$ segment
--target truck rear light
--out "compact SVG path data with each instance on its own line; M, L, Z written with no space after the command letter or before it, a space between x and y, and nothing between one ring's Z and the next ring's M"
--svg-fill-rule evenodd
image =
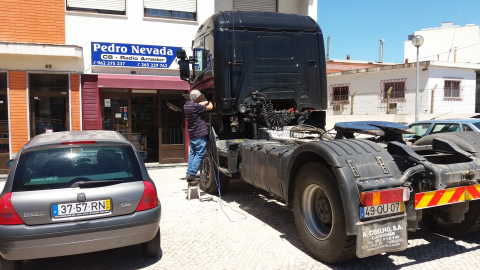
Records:
M387 190L368 192L361 192L361 203L365 206L372 206L397 202L408 201L410 198L410 190L406 187L391 189Z
M96 141L64 141L66 142L62 142L61 145L74 145L91 144L96 144Z
M139 204L136 210L137 211L141 211L153 208L157 206L158 206L157 194L156 193L154 186L148 181L143 181L144 185L144 190L143 195Z
M7 192L0 200L0 225L11 225L24 224L24 223L18 215L13 207L13 206L11 202L11 192Z

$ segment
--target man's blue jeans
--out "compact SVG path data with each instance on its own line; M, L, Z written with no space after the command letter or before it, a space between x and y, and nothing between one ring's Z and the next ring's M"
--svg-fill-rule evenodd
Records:
M195 175L200 167L202 163L205 156L206 150L206 136L202 136L202 137L195 138L191 138L190 141L190 148L188 160L188 166L187 173L191 175Z

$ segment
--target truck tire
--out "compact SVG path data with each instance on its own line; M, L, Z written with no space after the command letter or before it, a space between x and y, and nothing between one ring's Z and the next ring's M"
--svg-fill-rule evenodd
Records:
M478 231L480 228L480 201L476 200L477 201L469 201L469 211L465 215L465 220L460 223L447 223L439 218L435 219L430 215L426 215L422 217L422 222L434 232L446 236L451 237L455 237L467 234Z
M325 263L334 263L349 259L356 256L356 236L350 236L346 234L346 224L343 205L338 185L335 177L330 170L322 164L315 162L311 162L304 165L297 174L295 185L293 203L294 217L297 229L302 241L310 253L318 260Z
M200 171L200 184L203 190L210 194L218 194L218 187L215 179L215 175L218 179L220 184L220 193L223 194L227 190L229 183L229 179L224 175L215 169L215 167L213 166L210 152L207 148L206 154L201 166Z
M465 215L465 220L460 223L447 223L439 218L434 220L433 216L424 216L422 220L426 226L430 228L433 232L447 236L453 237L468 234L480 230L480 201L469 201L469 211ZM449 133L439 133L423 137L414 143L414 145L432 145L433 139L438 138L448 140L454 143L463 150L473 154L475 157L480 158L480 133L474 132L453 132Z

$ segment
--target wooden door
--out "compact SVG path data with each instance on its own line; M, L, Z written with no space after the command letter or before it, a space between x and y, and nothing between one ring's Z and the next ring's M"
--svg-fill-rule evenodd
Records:
M159 163L163 164L166 163L180 163L185 162L185 118L183 112L183 104L184 100L181 95L173 95L169 96L160 96L159 99L159 144Z

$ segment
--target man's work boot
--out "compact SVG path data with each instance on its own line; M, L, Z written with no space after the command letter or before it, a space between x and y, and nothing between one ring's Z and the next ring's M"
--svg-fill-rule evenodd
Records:
M195 175L191 175L187 173L186 175L187 181L187 182L191 182L196 181Z

